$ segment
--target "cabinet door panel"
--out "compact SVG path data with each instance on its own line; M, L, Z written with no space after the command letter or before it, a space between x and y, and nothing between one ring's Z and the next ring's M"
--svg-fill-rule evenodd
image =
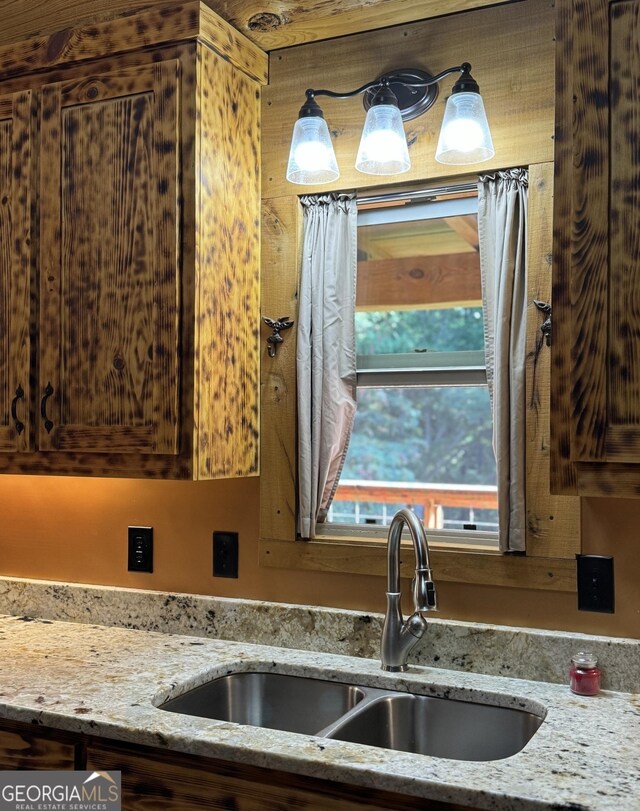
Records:
M29 404L30 400L29 371L30 362L29 305L31 278L31 203L32 153L31 94L29 91L0 99L0 451L24 451L30 448Z
M555 492L584 495L635 496L640 495L640 229L640 157L637 134L640 127L640 0L590 0L584 3L560 0L558 7L558 61L553 316L554 324L552 395L552 482Z
M42 403L39 427L39 447L44 450L159 453L178 453L178 346L180 282L178 247L179 208L178 61L172 61L112 75L103 75L44 86L42 107L41 236L40 378Z

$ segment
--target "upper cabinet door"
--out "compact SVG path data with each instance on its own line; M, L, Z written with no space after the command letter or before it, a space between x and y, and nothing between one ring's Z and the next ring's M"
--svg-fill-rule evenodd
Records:
M30 364L30 294L32 269L31 226L32 194L32 95L28 91L0 98L0 451L27 451L32 447L29 414L30 392L29 372Z
M46 85L42 91L40 184L40 346L39 389L37 393L38 445L41 450L173 454L178 452L180 270L179 263L179 62L167 62Z
M556 159L553 315L552 438L552 477L556 492L590 495L640 496L640 152L637 147L640 134L640 0L587 0L583 3L561 0L559 7L558 93Z

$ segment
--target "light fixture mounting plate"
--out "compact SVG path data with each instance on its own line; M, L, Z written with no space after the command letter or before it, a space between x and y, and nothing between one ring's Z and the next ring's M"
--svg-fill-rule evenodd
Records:
M435 103L438 95L438 84L422 87L411 87L409 83L430 81L434 76L423 70L412 68L390 71L380 75L378 79L385 77L389 80L389 86L398 99L398 104L403 120L411 120L423 114ZM373 88L364 92L363 105L367 112L370 108L378 88Z

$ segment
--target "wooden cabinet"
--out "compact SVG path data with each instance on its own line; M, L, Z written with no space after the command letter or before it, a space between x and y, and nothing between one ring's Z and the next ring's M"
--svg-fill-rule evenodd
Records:
M40 226L39 391L41 409L36 442L40 451L110 452L174 454L178 452L179 359L178 354L180 283L178 228L180 218L177 182L179 175L179 61L171 60L124 71L113 70L45 85L42 89L41 142L40 194L41 206Z
M0 439L0 452L18 452L28 450L31 432L30 399L30 365L31 361L30 316L32 233L31 217L33 157L32 92L24 91L0 97L0 308Z
M462 806L417 798L369 788L362 788L263 768L172 752L93 741L87 749L87 768L98 771L120 770L122 774L122 811L144 811L149 808L159 811L193 811L197 809L221 811L232 808L236 811L281 811L286 808L301 811L439 811L463 811ZM467 806L464 811L475 811Z
M4 721L0 721L0 770L71 770L82 767L76 765L76 761L82 756L82 747L79 736L43 729L35 730L27 724Z
M640 496L640 224L640 153L638 149L638 130L640 46L640 0L588 0L583 3L561 0L558 6L558 88L556 154L552 374L552 486L559 493L610 496Z
M0 329L0 471L207 479L258 474L259 262L259 90L266 77L266 55L199 3L189 1L0 49L0 291L6 311Z
M156 811L195 811L201 809L225 811L230 808L240 811L279 811L296 808L300 811L416 811L463 811L462 806L322 780L244 764L117 742L40 727L35 730L30 724L0 720L0 769L121 771L122 781L122 811L141 811L152 808ZM466 805L464 811L475 811Z

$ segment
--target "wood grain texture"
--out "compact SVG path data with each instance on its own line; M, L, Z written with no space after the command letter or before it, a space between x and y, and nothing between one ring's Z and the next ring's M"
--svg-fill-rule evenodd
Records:
M232 64L260 81L265 82L267 73L267 58L264 52L198 0L181 3L163 3L154 8L142 8L133 17L132 12L136 10L135 2L120 10L120 16L114 16L115 9L100 8L97 3L95 14L99 17L107 14L107 19L99 19L83 23L63 12L55 18L57 27L48 34L32 37L23 42L0 45L0 73L5 76L27 73L139 49L151 46L196 39L205 43ZM88 13L86 7L81 16Z
M108 744L96 740L88 746L87 770L122 770L123 811L195 811L199 809L245 811L283 811L288 808L303 811L396 811L462 811L462 806L317 779L274 770L154 749ZM465 811L475 811L467 806Z
M528 556L573 558L581 550L580 498L550 495L550 489L550 348L546 345L540 328L545 316L536 309L533 300L549 302L551 298L553 195L553 163L546 163L529 166L528 232L526 375L526 547Z
M360 261L357 268L356 309L423 308L481 305L481 289L479 255L474 252L456 254Z
M60 735L63 740L57 740L42 734L35 733L25 724L14 724L10 722L2 721L0 731L0 770L73 770L75 766L76 745L72 741L71 736Z
M551 557L542 558L435 549L431 550L431 563L439 581L565 592L576 592L575 560ZM260 564L267 567L339 573L386 576L386 544L360 541L296 541L260 540ZM408 554L401 559L400 577L411 579L416 568L412 549L407 549Z
M41 388L50 383L54 390L45 407L53 429L40 419L39 444L40 449L115 451L134 453L177 453L179 272L177 242L178 106L178 63L170 62L129 73L124 72L46 86L43 90L42 142L45 153L54 156L55 172L43 162L41 180L43 206L41 266Z
M205 47L198 49L199 66L198 95L200 102L197 137L197 163L200 181L197 188L196 285L197 318L195 340L195 407L198 436L196 469L200 478L257 475L259 442L259 275L260 251L259 218L260 149L259 86Z
M608 181L609 164L608 143L609 70L607 49L608 7L606 0L592 0L575 9L573 51L575 65L573 87L572 179L570 309L572 324L571 346L571 459L597 462L603 458L607 418L607 361L606 357L607 321L608 230L609 226Z
M286 47L304 42L387 27L391 25L452 13L491 4L492 0L365 0L314 0L303 5L289 0L280 0L267 6L254 0L206 0L209 7L264 50ZM0 0L0 18L3 24L0 30L0 44L13 42L35 36L43 36L86 21L98 21L142 9L167 5L166 0L50 0L45 5L38 0Z
M263 325L261 337L261 413L262 417L260 499L260 534L262 538L294 540L296 536L296 482L297 460L296 429L297 398L296 379L296 326L289 330L275 357L269 358L266 348L267 327ZM297 323L298 303L298 272L301 253L302 209L296 196L262 202L262 279L261 294L262 316L272 318L287 315Z
M570 458L571 431L570 427L571 399L570 377L571 373L570 347L571 343L570 291L572 214L572 201L573 49L572 0L558 0L556 18L556 114L554 164L553 260L552 283L552 305L555 311L551 357L550 423L551 455L550 488L552 493L574 495L578 493L576 469Z
M26 451L31 447L30 388L30 299L32 280L32 191L34 166L32 120L32 95L29 90L0 100L0 451Z
M640 328L640 290L635 271L640 255L640 232L637 221L639 203L637 141L639 91L635 74L640 63L638 40L640 4L636 1L609 4L603 0L592 0L585 4L560 3L558 28L562 58L559 63L557 116L556 183L559 193L555 216L554 320L559 326L557 342L554 337L553 447L554 471L552 486L556 492L577 492L584 495L637 495L640 490L640 382L638 371Z
M432 110L405 125L413 168L401 176L403 182L449 177L498 168L553 160L554 93L554 13L549 0L526 0L522 2L392 28L283 50L271 55L270 84L265 88L263 106L263 197L269 198L308 192L308 188L286 182L285 172L291 133L307 87L352 90L388 70L413 65L435 73L465 59L471 63L484 99L496 151L493 159L476 167L437 164L434 155L445 102L453 83L442 82L440 96ZM361 174L353 167L365 117L361 98L343 100L319 98L331 132L341 175L336 182L312 187L314 191L387 185L395 179ZM430 43L426 55L424 42Z
M267 51L277 48L284 48L299 44L397 25L419 19L426 19L468 10L490 4L488 0L383 0L312 0L303 4L290 0L277 0L268 4L257 0L210 0L218 12L235 27Z
M613 45L610 73L611 92L610 107L610 173L609 188L610 210L610 231L608 289L609 315L607 367L609 371L608 404L608 426L624 427L636 439L628 444L633 445L633 459L640 461L640 291L637 269L640 256L640 166L638 160L637 141L640 130L640 88L638 82L640 67L640 3L628 0L610 6L611 41ZM621 458L620 451L629 453L631 448L612 441L612 437L607 435L607 458Z

